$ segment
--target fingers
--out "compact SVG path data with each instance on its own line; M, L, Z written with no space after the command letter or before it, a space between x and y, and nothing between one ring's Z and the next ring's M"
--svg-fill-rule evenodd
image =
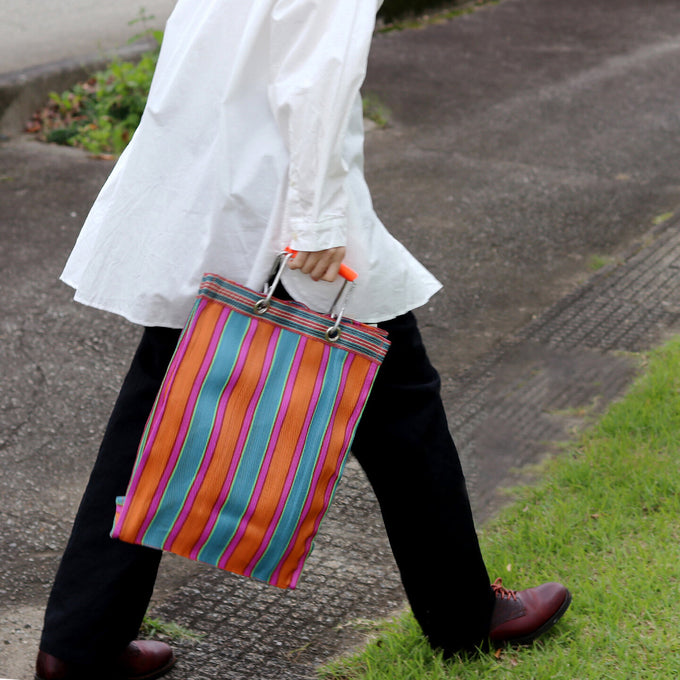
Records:
M294 258L289 261L289 265L291 269L298 269L303 273L308 275L315 281L321 280L331 282L337 278L339 270L345 256L345 247L338 247L316 252L307 252L301 251L296 254Z

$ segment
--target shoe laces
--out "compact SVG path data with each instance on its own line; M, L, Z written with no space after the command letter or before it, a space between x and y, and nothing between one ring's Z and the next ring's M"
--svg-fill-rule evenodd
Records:
M497 578L494 583L491 584L491 587L495 595L500 599L508 599L517 600L517 591L511 590L504 587L502 583L502 578Z

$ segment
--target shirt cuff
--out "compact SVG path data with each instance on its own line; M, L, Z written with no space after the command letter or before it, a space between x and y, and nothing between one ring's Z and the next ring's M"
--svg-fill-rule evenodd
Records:
M291 221L289 226L290 232L290 247L295 250L306 252L314 252L337 247L345 246L347 241L347 225L345 216L331 216L316 222Z

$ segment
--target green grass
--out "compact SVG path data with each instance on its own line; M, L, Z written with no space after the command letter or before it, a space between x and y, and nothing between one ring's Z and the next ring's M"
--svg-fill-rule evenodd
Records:
M433 25L445 23L453 19L473 13L485 7L498 5L502 0L471 0L470 2L454 3L453 7L442 9L436 9L426 12L419 12L412 15L400 16L393 19L389 18L384 25L376 30L380 33L386 33L405 30L420 29Z
M88 81L77 84L71 89L59 94L55 92L50 93L48 103L36 113L28 127L28 131L36 132L43 141L82 148L94 154L119 155L128 144L141 119L158 56L158 49L146 53L136 62L117 59L107 68L94 74Z
M653 225L656 226L663 224L673 218L675 214L674 212L666 212L655 217L653 221Z
M368 93L363 96L363 113L365 118L374 122L378 127L383 128L389 123L391 113L389 109L380 99L376 94Z
M615 260L609 256L596 255L592 255L588 260L587 265L589 270L594 272L599 270L605 267L613 262Z
M574 596L572 607L552 631L532 647L502 650L499 654L483 654L473 659L458 658L446 663L427 646L410 614L382 625L382 633L358 655L339 660L321 670L321 676L337 680L364 679L431 680L485 678L524 680L641 680L666 680L680 676L680 389L680 338L647 355L643 375L622 400L612 405L604 416L562 454L544 466L541 484L516 490L514 503L480 533L491 576L502 575L506 586L520 588L547 580L560 580L569 586Z
M193 640L195 641L203 639L204 635L191 630L174 623L146 616L145 617L140 632L144 638L158 638L172 641Z

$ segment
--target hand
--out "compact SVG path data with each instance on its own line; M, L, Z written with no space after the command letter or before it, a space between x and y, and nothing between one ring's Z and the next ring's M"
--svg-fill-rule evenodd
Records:
M299 269L302 273L307 274L315 281L321 280L331 282L336 280L341 265L344 259L346 250L345 247L337 247L315 252L299 251L289 262L290 269Z

